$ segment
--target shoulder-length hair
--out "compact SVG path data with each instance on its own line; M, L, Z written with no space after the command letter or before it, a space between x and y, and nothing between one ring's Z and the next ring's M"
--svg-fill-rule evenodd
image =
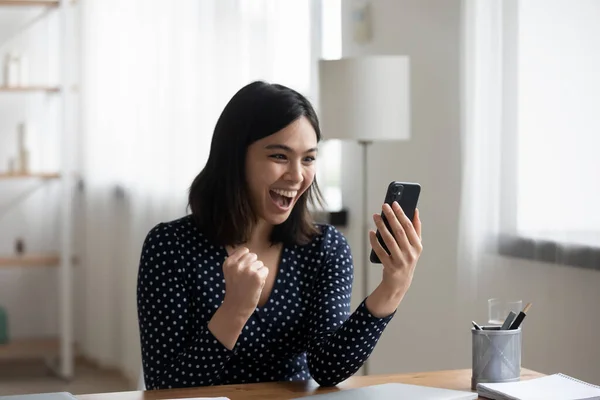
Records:
M212 139L209 157L203 170L196 176L189 190L189 205L193 218L203 234L219 245L237 245L248 241L257 217L251 205L245 167L247 149L254 142L279 131L303 116L309 121L317 135L317 143L322 139L318 118L314 109L308 99L296 91L282 85L258 81L247 85L238 91L227 104L216 123ZM299 244L306 244L318 231L308 208L308 204L322 204L322 196L315 178L311 185L298 200L286 221L274 227L270 238L272 243Z

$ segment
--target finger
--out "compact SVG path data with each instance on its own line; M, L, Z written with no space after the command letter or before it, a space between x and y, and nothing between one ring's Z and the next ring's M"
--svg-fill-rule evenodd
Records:
M249 249L245 247L241 247L237 249L236 249L228 256L226 258L223 264L223 268L224 270L228 270L232 268L233 267L238 265L240 259L244 256L249 253Z
M402 225L405 231L406 236L411 245L414 246L420 242L420 240L416 232L412 222L406 215L403 210L397 202L394 202L392 207L398 219Z
M262 261L258 260L256 260L249 265L249 269L253 271L257 271L262 268L266 268Z
M393 235L386 226L381 216L375 213L374 218L375 222L380 235L384 242L390 254L393 259L401 259L402 253L400 249L396 240ZM386 208L384 205L384 210Z
M261 291L266 282L266 280L269 274L269 269L262 264L262 262L261 261L260 266L256 267L252 267L257 269L255 271L261 289Z
M422 233L421 235L422 229L422 227L418 209L415 209L415 215L413 223L414 226L419 239L422 239Z
M405 232L404 228L400 222L394 210L389 205L385 204L384 207L384 212L386 216L394 237L399 246L400 251L406 251L410 249L410 244Z
M369 230L369 238L371 246L376 255L378 256L379 260L383 263L387 263L390 261L390 257L381 245L378 239L377 240L376 232L371 230L370 232Z
M237 263L240 267L241 268L246 268L253 264L253 263L257 261L257 256L255 253L249 252L247 253L246 253L239 259Z
M256 267L256 272L264 283L264 282L269 274L269 268L268 268L261 263L261 264L257 269Z
M246 254L249 253L249 249L246 247L242 246L233 250L231 254L227 257L227 260L231 263L235 263L236 262L242 257Z

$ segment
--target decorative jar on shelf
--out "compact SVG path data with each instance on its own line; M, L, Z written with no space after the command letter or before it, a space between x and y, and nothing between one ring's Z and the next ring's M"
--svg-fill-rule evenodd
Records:
M0 306L0 345L4 344L8 342L8 319L6 311Z

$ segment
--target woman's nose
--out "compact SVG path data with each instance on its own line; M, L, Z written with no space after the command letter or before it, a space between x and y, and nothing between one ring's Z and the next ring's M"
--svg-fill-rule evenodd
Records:
M296 183L301 182L303 181L302 168L302 166L298 163L290 163L287 171L284 177L286 180L291 181Z

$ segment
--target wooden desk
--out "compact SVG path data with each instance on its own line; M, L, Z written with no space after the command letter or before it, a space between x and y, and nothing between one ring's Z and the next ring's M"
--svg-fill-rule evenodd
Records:
M139 391L83 395L76 396L80 400L149 400L203 397L212 397L223 396L235 400L272 400L289 399L359 387L388 383L403 383L459 390L470 391L471 369L402 374L363 376L351 377L336 387L330 388L319 388L315 383L305 382L265 383L219 386L184 389L178 389L151 391ZM524 380L543 376L544 375L527 369L522 369L522 379Z

